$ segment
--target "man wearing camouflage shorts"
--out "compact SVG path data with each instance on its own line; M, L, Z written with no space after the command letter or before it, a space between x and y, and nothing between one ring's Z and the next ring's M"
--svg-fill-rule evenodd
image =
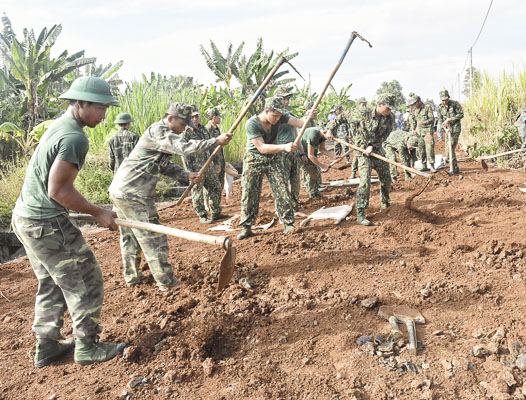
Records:
M448 174L455 175L460 173L458 166L455 150L461 133L461 120L464 116L462 107L458 101L451 100L447 90L444 90L439 93L441 99L441 103L438 107L438 125L451 130L451 135L452 154L449 154L449 135L447 135L446 146L446 154L449 162L453 164L453 171L447 171Z
M368 227L371 223L365 216L365 211L369 205L371 177L371 170L375 169L378 175L380 181L381 203L381 210L390 207L390 191L391 181L388 164L386 162L370 156L372 152L380 155L385 156L385 151L382 144L395 127L395 120L391 111L395 105L395 96L389 93L384 93L379 97L377 105L374 110L366 110L360 114L358 125L355 136L356 145L361 148L365 149L366 153L360 153L358 157L360 180L360 184L358 188L356 197L357 217L357 222Z
M410 131L424 140L425 144L425 151L421 151L416 155L422 163L422 170L427 171L436 172L434 167L435 159L435 153L434 148L435 144L434 135L434 115L431 106L422 102L420 97L415 95L408 100L407 106L411 108L412 119L410 117ZM427 167L428 163L431 167Z
M98 335L103 329L99 324L103 298L103 278L99 265L77 226L68 216L68 209L91 214L101 226L116 229L113 213L88 202L75 188L73 184L85 161L90 143L83 130L84 126L94 127L103 120L108 106L118 106L118 102L111 94L109 84L100 78L92 77L82 77L75 80L68 91L59 97L71 102L65 114L52 123L42 137L29 163L21 192L13 212L12 227L24 247L38 281L33 329L37 341L34 359L35 366L39 368L49 364L74 346L73 340L60 341L63 337L60 332L64 321L64 313L67 308L72 319L73 331L76 337L74 361L83 365L110 360L124 349L124 343L99 343Z
M400 157L400 161L404 166L411 167L411 159L412 161L411 153L415 151L417 147L424 147L424 140L420 137L404 131L402 130L396 130L391 132L383 144L387 157L391 160L397 162L396 153L398 153ZM390 169L391 181L396 182L398 175L398 168L394 165L390 164ZM405 180L411 179L411 174L406 170L404 170L405 174Z
M293 230L295 218L289 192L284 175L282 159L279 153L283 151L291 152L296 151L297 146L292 142L285 144L277 145L277 136L280 124L285 123L298 128L302 127L304 121L284 113L282 100L277 97L266 98L264 110L250 118L246 123L247 145L243 162L241 212L240 225L244 228L238 236L240 240L253 236L251 226L255 221L258 215L263 176L266 175L275 199L276 210L280 219L284 225L283 231L286 233ZM309 114L315 114L315 110L311 110Z
M120 129L109 139L109 157L110 161L109 166L113 173L115 173L122 162L132 151L139 139L139 135L129 130L131 124L134 120L129 113L120 113L114 122L120 126Z
M204 171L202 182L194 186L191 191L194 208L199 218L201 223L210 224L214 221L229 217L221 212L221 202L222 186L213 164ZM216 137L210 135L207 129L199 121L200 117L199 112L196 106L192 105L191 121L194 126L188 126L182 136L185 141L195 140L209 140ZM195 154L183 156L184 165L186 170L190 172L198 172L206 162L210 156L211 152L206 151ZM211 216L209 219L205 205L205 200L209 199L209 204Z
M221 134L219 127L219 125L221 122L221 114L217 107L213 107L207 111L207 116L209 121L206 126L206 129L208 133L210 138L220 136ZM226 164L223 149L221 149L215 158L213 162L215 167L215 171L218 175L221 189L220 192L222 194L225 182L225 176Z
M119 218L136 221L159 224L159 216L154 202L155 190L160 174L180 180L189 180L198 184L201 180L197 173L189 173L171 161L172 155L177 154L183 156L212 149L219 145L226 145L232 136L223 134L216 138L186 141L180 135L190 121L192 106L182 103L172 103L161 121L155 123L146 129L131 154L123 162L115 175L109 189L110 197L115 207ZM124 268L124 279L129 286L141 283L140 260L140 253L142 249L156 283L162 292L179 285L168 259L169 248L166 235L142 230L121 227L121 249Z

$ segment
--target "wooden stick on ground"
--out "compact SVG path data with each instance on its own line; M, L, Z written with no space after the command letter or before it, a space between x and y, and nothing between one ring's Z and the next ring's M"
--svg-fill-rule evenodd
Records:
M0 291L0 295L8 302L10 302L10 300L3 294L1 290Z

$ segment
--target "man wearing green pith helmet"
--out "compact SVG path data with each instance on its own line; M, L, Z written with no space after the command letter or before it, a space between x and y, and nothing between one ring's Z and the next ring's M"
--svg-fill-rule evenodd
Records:
M86 126L93 128L104 119L109 106L118 106L116 99L112 96L109 84L100 78L92 77L82 77L75 80L68 91L59 97L69 101L69 106L65 114L53 122L42 137L29 163L20 196L13 211L12 224L14 231L24 247L39 283L36 297L33 329L37 340L34 361L36 367L44 367L75 346L74 361L82 365L110 360L125 348L123 343L101 343L97 336L103 329L99 323L103 299L103 280L99 265L77 226L68 216L68 209L93 215L100 225L115 230L116 226L113 213L88 202L74 187L74 182L85 161L90 142L82 128ZM75 338L62 341L61 329L66 308L70 312Z
M115 120L114 123L119 125L120 129L109 139L109 160L110 158L109 166L113 173L115 173L122 162L131 152L139 140L139 135L133 132L129 131L131 124L134 120L129 113L120 113Z

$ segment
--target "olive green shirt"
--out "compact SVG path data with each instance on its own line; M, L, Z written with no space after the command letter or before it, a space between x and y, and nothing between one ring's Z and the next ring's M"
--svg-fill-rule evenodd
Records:
M47 219L63 214L67 214L67 209L49 196L48 191L48 184L50 169L56 159L74 164L80 171L85 161L86 155L89 149L89 141L84 132L68 110L64 115L53 122L41 138L28 165L23 186L15 207L14 212L22 217L34 219Z
M247 140L246 151L254 152L260 154L256 147L252 142L252 140L261 136L265 144L277 144L277 137L279 129L280 124L287 124L290 118L290 113L284 113L276 124L271 126L270 130L267 132L264 128L259 119L257 115L252 116L246 123L246 128Z

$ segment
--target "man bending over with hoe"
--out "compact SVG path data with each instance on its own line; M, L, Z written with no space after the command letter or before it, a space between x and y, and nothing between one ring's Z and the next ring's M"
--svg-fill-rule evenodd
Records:
M294 211L286 179L284 173L282 158L279 153L283 151L292 152L296 151L297 145L293 142L282 144L277 144L277 136L280 124L288 124L298 128L302 127L304 119L299 119L284 113L282 100L276 96L266 99L264 110L250 118L246 123L247 145L243 162L241 213L240 225L244 228L238 236L240 240L253 236L251 226L257 219L263 176L266 175L275 198L276 210L280 219L284 223L284 233L294 230Z
M231 136L226 134L206 140L184 140L180 135L190 121L192 106L182 103L172 103L161 121L155 123L146 129L131 154L123 162L117 172L109 189L111 199L116 209L118 217L124 219L159 224L159 217L154 200L155 190L160 174L180 180L188 179L196 184L201 180L198 173L189 173L179 166L171 162L170 157L175 154L183 156L212 149L217 145L225 145L231 140ZM141 283L140 262L140 251L142 250L154 278L161 292L179 284L168 261L169 248L166 235L138 229L120 227L122 256L124 267L124 275L127 286Z

